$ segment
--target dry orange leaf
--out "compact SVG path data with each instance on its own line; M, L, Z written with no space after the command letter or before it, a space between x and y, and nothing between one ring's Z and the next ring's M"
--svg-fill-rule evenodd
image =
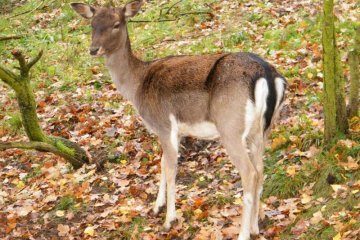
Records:
M286 172L289 176L294 177L296 174L296 166L290 166L288 167L287 168Z
M272 151L273 150L276 150L277 149L283 145L287 142L286 138L282 136L280 136L278 137L273 139L271 146Z
M61 237L65 236L69 234L70 228L68 225L58 224L57 228L58 232L58 235Z

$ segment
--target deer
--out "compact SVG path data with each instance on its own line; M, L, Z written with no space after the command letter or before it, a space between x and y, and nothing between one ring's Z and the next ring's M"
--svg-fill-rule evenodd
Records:
M283 104L287 83L284 77L270 64L254 53L245 52L171 56L146 62L138 58L133 54L126 23L140 11L143 1L138 0L129 3L122 7L97 7L82 3L71 3L71 7L82 17L91 20L92 34L92 42L88 53L95 57L104 57L106 66L119 93L133 104L145 125L149 130L157 135L163 152L160 163L161 168L159 189L153 210L156 215L166 203L166 215L163 228L168 231L176 217L175 203L176 199L176 188L175 184L180 140L187 135L201 139L220 139L231 161L240 174L243 191L243 208L239 240L248 240L250 236L259 234L259 217L260 199L263 188L263 157L266 140L272 126Z

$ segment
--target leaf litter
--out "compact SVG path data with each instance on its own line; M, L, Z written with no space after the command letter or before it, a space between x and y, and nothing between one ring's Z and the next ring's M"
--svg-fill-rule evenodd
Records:
M36 90L39 116L45 131L76 141L93 154L95 162L105 159L109 160L101 171L97 171L97 165L93 164L74 171L61 158L45 153L12 149L0 153L0 237L7 239L21 238L38 239L74 238L177 239L234 239L239 232L242 209L242 188L239 175L229 160L224 149L216 142L205 142L189 138L183 139L177 179L177 221L169 232L163 232L161 228L165 213L155 216L150 212L158 190L161 149L155 136L147 132L129 103L118 95L115 86L108 81L106 70L96 65L89 68L90 81L75 83L76 91L62 91L63 83L55 75L50 86L40 81ZM281 125L291 129L303 128L322 134L324 125L321 104L313 96L322 91L321 56L320 42L312 42L310 36L305 31L309 24L300 13L300 8L308 13L308 19L313 22L321 9L321 1L305 1L256 1L241 3L230 1L215 2L209 5L215 12L215 18L199 23L178 42L165 39L154 44L153 48L160 52L184 46L183 54L193 51L185 46L202 42L201 36L222 33L235 22L240 29L248 34L248 41L260 42L257 46L253 45L249 49L267 57L275 65L287 71L292 68L298 68L298 73L289 77L289 93L273 139L266 157L270 157L271 152L283 151L276 164L280 166L289 161L294 161L283 169L290 181L302 171L304 163L317 157L321 147L314 142L306 146L300 146L308 134L298 135L281 130ZM327 204L334 199L345 199L351 196L359 199L360 181L331 184L331 199L318 198L314 192L312 183L305 184L295 197L282 199L272 196L264 198L261 207L262 229L258 239L280 239L283 231L289 230L293 239L298 239L310 229L332 226L335 231L331 239L356 239L360 230L351 230L359 222L359 201L354 205L355 211L344 207L326 216ZM299 46L292 48L287 40L280 41L282 49L268 49L269 40L265 39L268 31L286 28L299 21L298 33L304 33ZM29 31L40 32L49 29L49 33L53 34L49 26L54 19L62 16L63 8L56 8L48 13L40 13L35 16L36 22ZM335 149L338 165L349 174L359 170L359 157L346 156ZM353 20L355 1L348 0L339 3L336 13L341 22ZM16 111L16 100L7 94L0 95L2 112ZM1 141L26 141L22 134L12 135L4 128L0 128ZM337 147L348 151L359 147L359 142L351 139L337 141ZM73 19L69 24L72 31L80 31L82 22ZM359 133L360 119L351 119L351 131ZM319 209L306 217L300 217L315 206ZM224 42L217 40L214 45L224 51ZM247 47L241 42L235 46L240 51ZM136 53L144 51L140 42ZM340 47L346 47L346 41L339 41ZM247 18L259 19L257 21L243 21ZM9 118L0 112L0 119ZM0 84L3 93L8 89ZM72 46L64 42L63 46Z

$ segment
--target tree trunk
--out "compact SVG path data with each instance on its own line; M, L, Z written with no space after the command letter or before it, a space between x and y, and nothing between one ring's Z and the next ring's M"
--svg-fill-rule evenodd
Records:
M336 95L335 88L336 66L335 39L333 7L333 0L324 0L324 7L323 5L324 12L323 35L322 37L324 53L323 55L324 85L324 100L323 98L324 105L325 125L324 134L326 144L329 144L332 140L336 133Z
M40 127L39 122L36 111L36 106L35 97L32 89L30 85L30 82L26 81L21 81L21 87L15 90L18 104L20 111L22 119L22 123L24 127L26 133L30 140L33 141L45 142L48 140Z
M335 66L335 84L336 106L336 120L337 130L342 133L347 133L348 131L349 126L347 116L346 106L345 95L345 77L344 79L342 64L340 58L340 53L335 47L335 55L336 59ZM336 39L334 39L335 45L336 48Z
M350 77L350 91L349 112L348 117L351 118L355 116L358 116L359 106L359 99L360 77L360 73L359 69L360 65L360 27L357 27L355 37L355 46L354 50L349 53L349 57Z
M14 57L19 61L21 74L18 76L1 66L0 67L0 78L15 91L22 119L22 123L25 129L27 135L31 141L27 143L0 143L0 150L3 150L11 148L35 149L54 153L64 158L70 162L74 168L80 168L85 163L89 163L89 158L86 152L79 146L75 143L63 138L50 136L45 135L40 126L36 111L36 106L35 97L30 83L29 72L30 68L40 59L42 52L34 59L27 63L23 55L18 51L13 51Z

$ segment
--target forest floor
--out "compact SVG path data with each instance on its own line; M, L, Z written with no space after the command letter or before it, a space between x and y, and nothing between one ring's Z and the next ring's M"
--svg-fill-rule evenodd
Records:
M219 142L186 138L182 143L177 180L177 221L169 232L162 232L164 212L155 217L151 211L158 190L161 150L157 138L146 130L131 104L118 94L101 59L90 57L88 53L91 38L89 23L76 15L69 6L70 1L55 1L47 0L17 1L5 0L0 2L0 35L22 35L20 40L0 41L0 64L12 69L17 63L11 57L12 49L20 49L28 56L35 56L40 49L44 49L44 56L32 71L32 81L38 104L37 110L43 129L49 134L61 136L77 142L93 155L93 160L108 159L102 170L96 170L96 164L88 165L76 170L59 157L46 153L13 149L0 152L0 238L9 239L235 239L240 230L239 225L242 212L242 188L239 176ZM260 239L356 239L360 233L360 176L359 172L360 146L360 118L350 119L350 133L346 136L337 136L329 148L323 146L323 111L321 106L323 87L321 35L322 0L228 1L184 0L180 1L147 1L142 11L134 20L150 20L144 23L133 22L128 25L134 51L139 58L149 60L170 55L246 51L255 52L276 66L289 82L285 104L279 120L271 134L264 159L266 177L262 202ZM14 92L0 81L0 141L26 141ZM360 6L356 0L336 1L338 47L341 52L345 78L349 78L346 57L353 44L352 40ZM86 1L100 5L106 1Z

